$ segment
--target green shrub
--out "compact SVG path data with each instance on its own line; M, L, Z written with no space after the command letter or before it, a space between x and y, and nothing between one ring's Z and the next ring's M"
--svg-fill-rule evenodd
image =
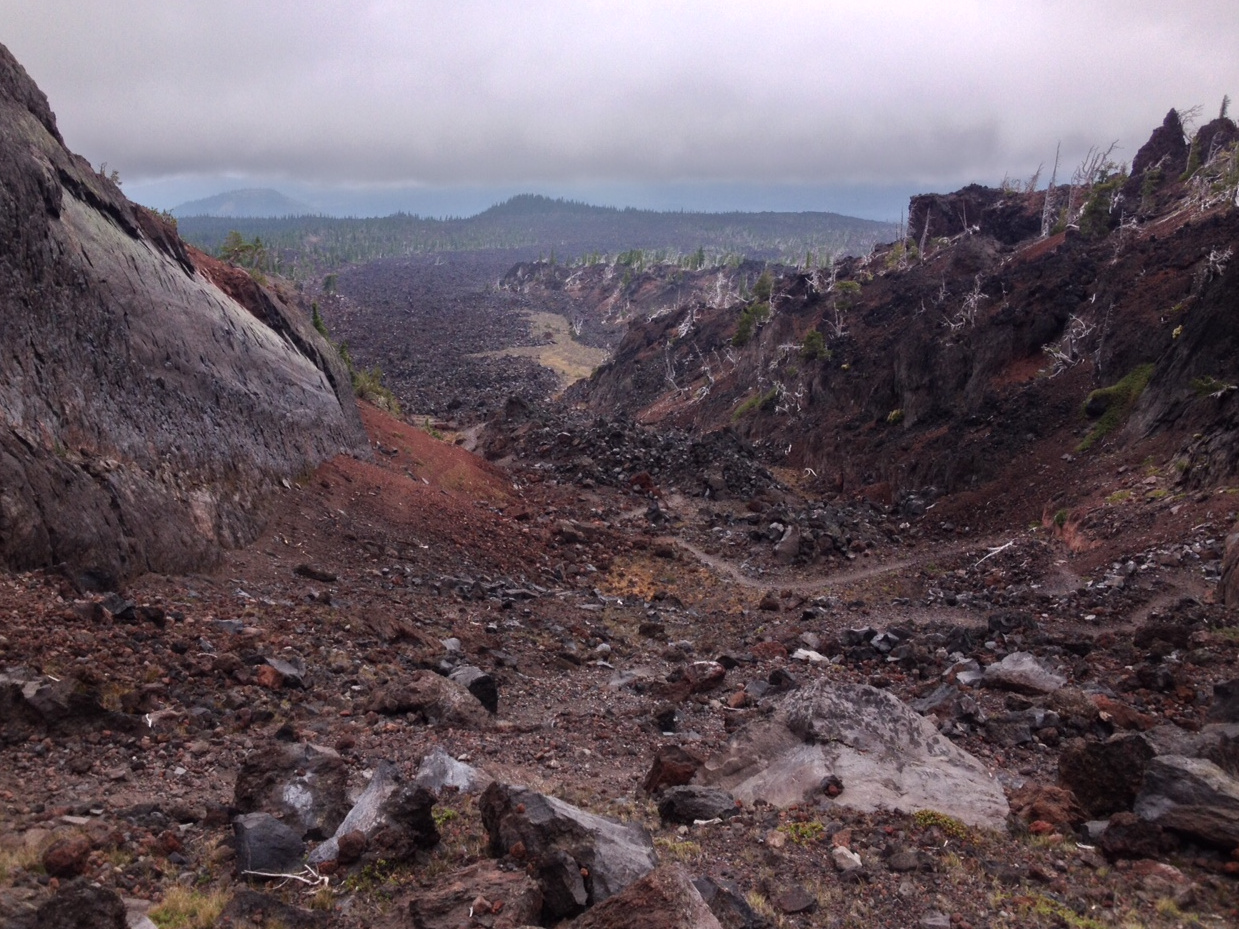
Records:
M769 318L771 310L768 302L756 302L748 306L742 311L736 332L731 340L734 347L743 347L751 338L754 330L757 325Z
M754 298L760 303L768 303L771 298L773 291L773 280L772 276L768 270L764 270L754 285L753 292Z
M1201 397L1212 396L1219 396L1236 389L1236 385L1224 382L1210 375L1192 379L1191 386L1196 395Z
M737 420L757 409L765 409L773 407L779 395L779 390L776 386L765 392L755 395L742 403L733 414L733 420Z
M1127 179L1126 173L1116 173L1093 186L1090 195L1083 208L1079 222L1080 233L1088 238L1097 239L1106 237L1117 222L1112 210L1113 199Z
M316 330L325 338L329 338L329 332L322 318L317 300L312 303L312 324Z
M1114 385L1091 392L1085 402L1084 407L1085 411L1097 404L1104 405L1104 409L1093 428L1076 449L1080 452L1086 451L1099 440L1110 434L1124 422L1150 380L1154 370L1153 363L1146 363L1135 368Z
M817 360L824 357L828 357L824 337L819 330L811 330L803 339L800 352L801 357L808 361Z
M352 371L352 383L355 395L360 399L371 403L375 406L396 416L400 416L401 410L399 402L392 391L383 384L383 374L380 367L376 365L367 370L359 369Z
M886 423L889 425L896 425L902 422L904 418L904 411L900 408L896 408L889 412L886 417Z

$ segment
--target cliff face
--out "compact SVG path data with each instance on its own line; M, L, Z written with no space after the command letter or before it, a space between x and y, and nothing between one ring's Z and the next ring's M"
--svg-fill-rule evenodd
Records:
M46 99L7 50L0 45L0 562L19 568L63 563L84 582L107 583L144 571L185 571L210 562L221 547L250 541L261 527L265 499L273 486L339 452L363 452L367 445L345 372L331 349L292 303L191 253L161 219L124 199L118 188L65 148ZM222 290L198 265L231 287Z

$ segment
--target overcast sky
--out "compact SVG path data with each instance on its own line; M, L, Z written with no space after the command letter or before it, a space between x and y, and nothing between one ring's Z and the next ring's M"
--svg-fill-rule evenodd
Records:
M1042 161L1046 181L1060 140L1066 174L1091 146L1120 142L1119 156L1128 161L1170 107L1202 106L1202 119L1216 116L1224 93L1239 94L1239 14L1234 0L1195 0L1191 3L1069 0L943 2L714 2L553 0L516 2L381 0L0 0L0 42L8 46L48 96L69 147L120 172L129 196L157 207L238 187L268 186L345 211L471 212L499 194L528 190L609 203L672 208L827 209L894 220L909 193L1030 175Z

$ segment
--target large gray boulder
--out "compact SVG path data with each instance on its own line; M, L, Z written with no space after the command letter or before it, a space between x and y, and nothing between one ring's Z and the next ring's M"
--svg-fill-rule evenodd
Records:
M340 842L350 835L362 835L367 846L374 846L374 855L393 861L407 860L419 849L433 848L440 839L432 814L435 798L431 792L416 785L404 784L395 765L385 760L377 765L367 786L331 837L315 848L309 857L310 865L343 858Z
M643 827L592 814L565 802L522 787L493 782L480 797L480 808L493 856L511 855L528 863L543 893L543 916L549 920L562 919L611 897L652 870L657 863L651 838Z
M982 681L985 686L1014 691L1027 694L1036 695L1051 693L1063 687L1067 681L1066 677L1060 674L1030 653L1026 652L1014 652L1004 657L1001 661L986 667Z
M1141 818L1162 827L1226 849L1239 848L1239 781L1213 762L1202 758L1191 758L1179 755L1164 755L1153 759L1149 764L1142 789L1135 802L1134 811Z
M823 782L832 776L842 781L843 789L834 802L856 810L895 809L910 813L928 807L971 825L997 829L1003 826L1009 809L1002 789L978 760L941 736L933 724L888 693L866 685L816 683L787 695L771 718L753 723L737 733L726 751L707 762L698 773L695 783L723 788L748 806L759 799L781 808L803 803L820 794Z
M453 789L463 793L479 793L492 782L492 778L472 766L453 758L437 745L433 750L423 757L413 779L414 786L423 787L435 795L446 789Z
M279 483L340 452L369 455L348 375L334 350L313 328L293 295L258 285L249 275L187 249L170 224L126 199L115 184L66 148L46 98L7 49L0 45L0 389L0 564L30 568L63 563L82 585L108 586L143 571L174 573L198 570L218 558L219 550L255 539Z

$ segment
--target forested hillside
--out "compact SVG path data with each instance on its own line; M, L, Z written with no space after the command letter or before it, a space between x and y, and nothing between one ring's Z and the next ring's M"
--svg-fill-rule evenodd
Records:
M523 194L470 218L432 219L401 213L379 218L343 218L320 216L269 218L191 216L179 218L179 231L187 240L209 252L218 252L234 231L247 243L260 242L264 269L294 276L351 263L428 253L501 249L540 249L546 256L572 261L637 249L659 253L660 257L699 256L702 262L717 263L729 257L822 264L837 256L864 254L876 243L894 238L895 225L822 212L778 213L690 213L608 208Z

